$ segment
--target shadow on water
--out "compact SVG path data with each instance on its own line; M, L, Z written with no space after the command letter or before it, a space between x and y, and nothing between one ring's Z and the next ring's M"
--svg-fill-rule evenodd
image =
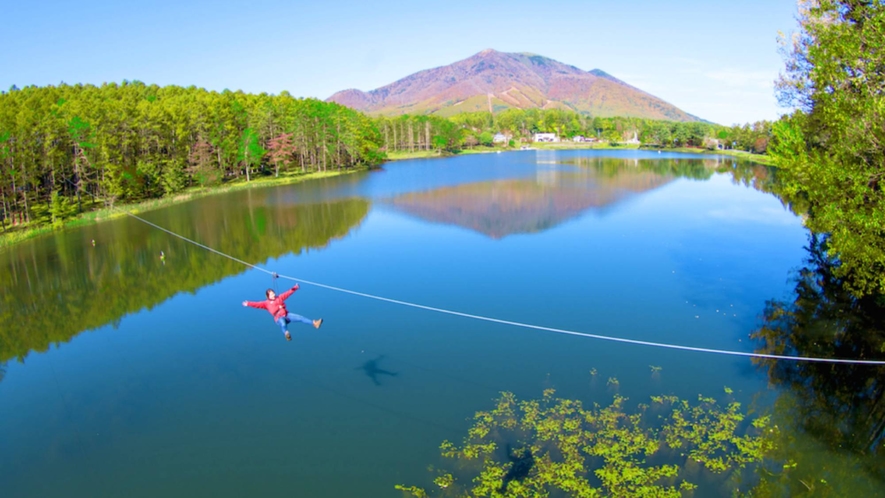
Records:
M373 408L379 411L396 417L402 420L407 420L450 433L458 431L458 428L446 425L419 415L400 410L394 409L382 404L367 400L349 393L344 390L333 387L325 383L316 377L311 375L303 374L299 376L307 383L316 388L329 393L335 396L364 406Z
M508 388L498 385L494 386L487 383L477 382L475 378L468 379L457 375L453 375L446 370L438 368L431 368L424 364L406 360L401 357L392 357L384 356L387 360L419 370L426 372L440 379L445 379L469 386L482 389L488 390L495 394L508 390Z
M771 496L811 494L816 489L826 495L838 496L879 494L885 484L885 366L777 361L762 359L756 363L767 372L769 382L781 389L775 404L773 416L781 431L779 456L794 467L792 471L770 477L763 485L772 488ZM757 352L805 356L875 360L885 360L885 295L870 295L857 298L844 289L844 280L834 273L839 261L828 255L826 238L814 234L809 240L807 265L798 272L793 302L770 301L765 307L762 326L751 335L758 344Z
M504 476L502 484L499 490L500 493L506 493L509 483L514 480L520 481L526 478L529 474L535 463L533 453L529 447L522 448L515 451L512 450L511 445L507 442L506 449L507 457L511 463L510 467Z
M379 376L384 375L392 377L398 376L398 372L394 372L382 369L377 364L386 356L382 354L374 359L367 361L361 366L356 368L356 370L363 370L376 386L380 386L382 385L378 378Z

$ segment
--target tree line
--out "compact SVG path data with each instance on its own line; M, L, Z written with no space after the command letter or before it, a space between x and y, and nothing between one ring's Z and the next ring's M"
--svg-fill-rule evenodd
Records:
M771 131L771 122L762 121L729 127L705 122L680 122L624 117L594 117L572 111L559 109L508 109L498 113L482 112L461 113L447 118L429 115L407 115L375 118L387 151L445 150L453 151L480 146L493 146L495 134L500 133L506 137L505 145L514 146L523 143L531 143L535 133L554 133L567 141L579 136L612 143L638 142L643 145L662 147L696 147L734 149L758 153L766 153Z
M338 104L293 97L286 92L276 95L224 91L214 92L194 87L160 86L125 81L121 84L55 86L15 88L0 94L0 215L4 231L10 223L26 223L38 219L58 221L81 210L94 196L108 203L131 202L173 194L191 186L209 186L233 179L293 171L307 172L379 164L383 159L381 136L373 120L358 112Z
M381 136L384 150L391 152L407 151L412 152L424 150L447 151L455 151L463 147L463 129L452 120L437 116L429 115L403 115L396 117L381 117L375 118L375 122Z

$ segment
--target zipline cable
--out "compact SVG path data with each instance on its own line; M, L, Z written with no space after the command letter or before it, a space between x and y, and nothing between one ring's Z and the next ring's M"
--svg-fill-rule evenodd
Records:
M126 215L177 238L248 267L271 275L274 281L281 278L339 292L398 305L482 321L541 331L635 345L693 352L764 359L825 363L885 366L885 360L866 360L795 356L761 353L755 353L680 345L594 334L524 323L472 314L403 301L351 290L280 274L255 265L205 245L144 219L125 209L120 208ZM99 198L87 190L87 194L98 200Z
M560 334L635 345L675 350L743 357L766 359L825 363L885 366L885 360L871 360L830 358L795 356L761 353L755 353L671 344L587 333L489 317L403 301L337 287L277 273L247 262L195 241L155 224L128 211L124 210L127 215L175 237L251 268L271 275L274 279L281 278L338 292L403 306L476 320Z

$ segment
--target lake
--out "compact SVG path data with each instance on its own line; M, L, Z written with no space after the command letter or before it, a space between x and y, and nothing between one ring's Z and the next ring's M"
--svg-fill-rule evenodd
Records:
M170 496L400 496L394 484L432 486L427 467L440 465L439 446L443 440L461 441L476 411L489 409L502 390L529 400L554 387L558 396L607 405L615 392L638 404L654 395L724 397L727 386L746 411L774 411L790 392L749 359L636 346L512 327L382 302L305 284L288 302L289 311L326 320L320 330L293 322L289 343L265 311L241 307L242 300L261 300L267 287L283 291L292 284L211 253L128 217L30 240L0 254L2 310L0 405L0 478L6 497ZM281 187L246 190L202 198L143 214L145 219L228 254L285 275L383 297L501 319L608 336L746 352L759 346L752 338L769 300L792 300L796 272L807 263L809 236L798 217L769 191L770 170L724 157L624 151L543 151L538 150L391 163L382 170ZM793 434L795 458L814 458L839 489L875 490L882 483L861 457L829 447L809 431ZM731 488L709 486L695 496L731 496Z

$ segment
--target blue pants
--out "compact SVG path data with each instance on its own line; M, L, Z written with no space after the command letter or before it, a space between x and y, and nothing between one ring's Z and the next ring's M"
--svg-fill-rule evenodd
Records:
M289 312L286 316L283 316L276 320L276 323L280 326L283 333L285 334L287 331L287 327L288 323L294 321L312 325L314 323L309 319L297 314Z

